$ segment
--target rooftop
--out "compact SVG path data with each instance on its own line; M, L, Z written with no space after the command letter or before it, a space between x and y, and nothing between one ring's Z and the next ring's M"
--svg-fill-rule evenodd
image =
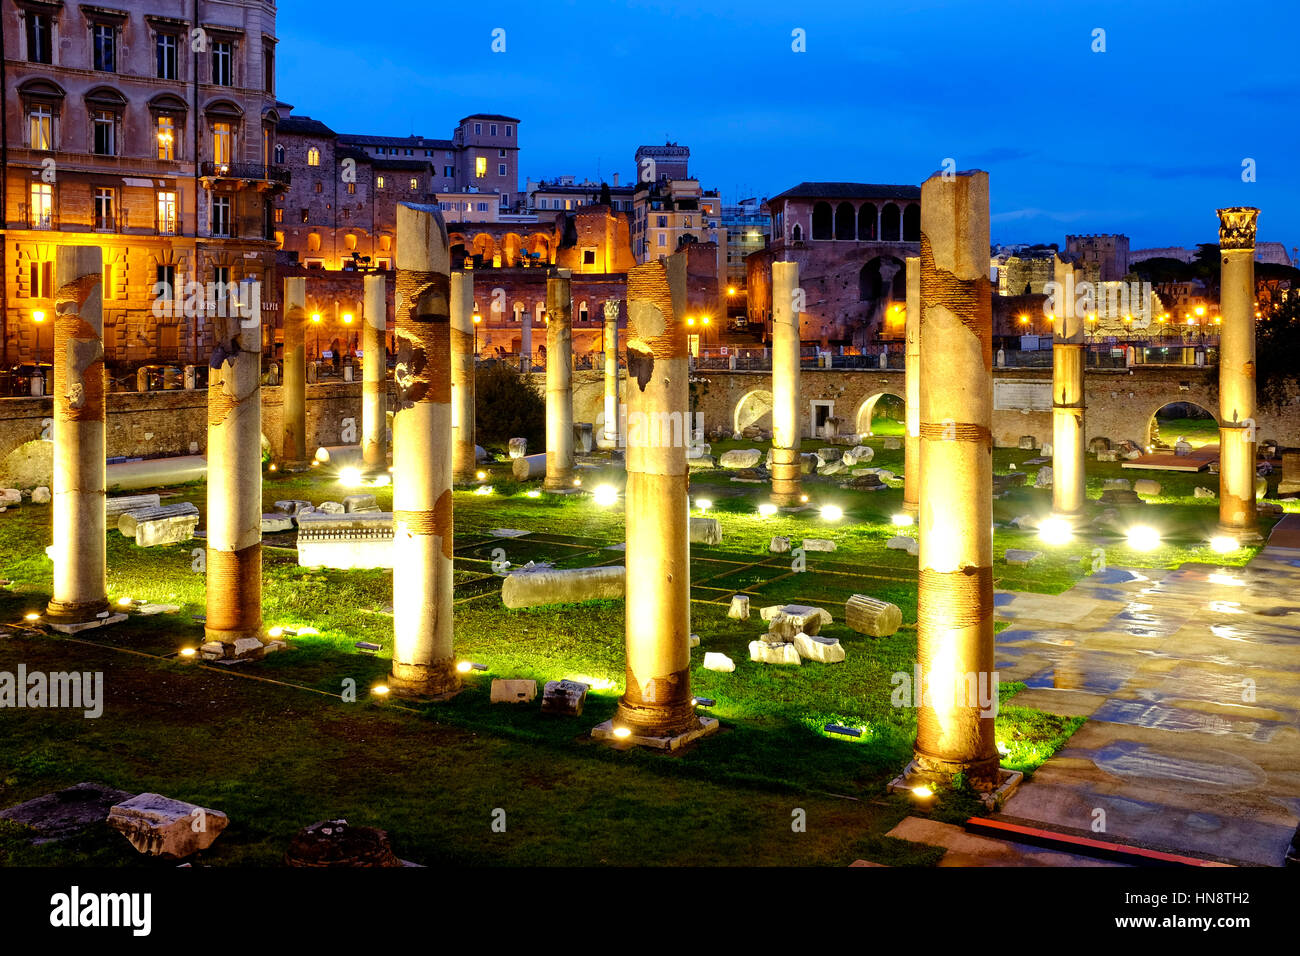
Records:
M887 184L877 184L846 182L809 182L805 181L773 197L768 203L791 198L855 198L920 199L921 191L919 186Z

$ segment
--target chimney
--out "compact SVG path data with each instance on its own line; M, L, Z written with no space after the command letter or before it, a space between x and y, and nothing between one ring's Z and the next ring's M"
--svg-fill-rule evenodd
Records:
M613 180L612 184L615 188L619 186L619 173L615 172L613 175Z

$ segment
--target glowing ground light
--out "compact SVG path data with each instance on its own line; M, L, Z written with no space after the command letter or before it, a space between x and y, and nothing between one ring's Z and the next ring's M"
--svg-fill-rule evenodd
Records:
M579 477L575 477L573 480L573 484L576 488L576 486L581 486L583 480Z
M705 512L712 507L713 503L710 499L698 498L696 501L696 506L700 511Z
M179 653L183 657L189 658L194 656L196 652L193 647L186 647L181 649Z
M593 498L596 504L603 506L609 506L615 504L618 499L618 491L615 487L605 484L596 487L593 491Z
M1040 539L1050 545L1062 545L1067 543L1072 539L1073 529L1070 522L1064 518L1050 517L1039 523L1038 534Z
M541 496L541 492L537 489L533 489L526 492L525 496L529 498L538 498Z
M833 505L824 505L820 510L820 515L823 520L830 521L839 521L843 516L843 512L840 507Z
M457 670L461 673L467 673L471 671L486 671L488 665L470 661L460 661L457 665Z
M1229 536L1221 535L1212 537L1210 544L1211 549L1217 553L1222 554L1226 554L1238 550L1239 544L1235 539Z
M765 518L776 514L778 509L774 504L766 503L758 505L758 513Z
M896 527L909 527L913 525L914 521L912 514L902 513L897 513L892 516L892 524Z
M801 503L808 503L809 499L808 495L802 494L799 499Z
M32 621L39 620L40 614L35 612L31 612L24 616L25 620Z
M479 496L485 496L493 494L494 488L490 485L481 485L476 488L473 493Z
M340 484L349 487L355 487L362 484L362 474L360 469L355 467L345 467L340 470L338 480Z
M613 730L613 734L616 738L625 739L631 735L630 729L625 727L618 727Z
M484 471L476 471L476 479L480 481L485 480L488 474Z
M385 696L389 694L389 688L385 685L380 684L375 686L371 689L372 694L381 697Z
M1161 538L1159 532L1148 526L1136 526L1129 529L1126 536L1128 546L1137 551L1153 551L1161 545Z
M122 597L117 602L119 606L130 606L133 602L132 598L128 597Z
M920 799L928 799L934 795L934 791L929 786L923 785L919 785L912 788L913 795Z
M273 463L269 465L269 471L273 472L277 471L277 465Z

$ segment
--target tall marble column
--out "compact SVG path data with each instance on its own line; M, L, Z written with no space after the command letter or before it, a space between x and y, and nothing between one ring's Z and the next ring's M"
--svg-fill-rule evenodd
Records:
M1085 345L1084 316L1077 314L1073 302L1064 300L1053 322L1053 469L1052 473L1053 515L1071 523L1080 516L1086 502L1085 457L1086 450L1084 388ZM1055 280L1064 295L1073 290L1073 266L1056 258L1054 262Z
M992 554L992 440L990 428L992 407L991 290L989 279L989 193L987 172L967 170L950 179L936 173L923 184L921 200L921 329L918 633L918 665L925 693L918 707L915 752L909 775L942 780L960 772L978 789L991 789L997 781L999 756L995 745L993 712L981 706L974 692L981 682L991 682L994 665Z
M686 456L687 428L663 427L675 420L687 421L689 413L686 254L679 253L632 268L627 279L628 323L626 349L628 376L625 400L629 410L626 443L626 688L609 732L631 733L639 742L669 748L677 741L716 729L716 721L702 721L693 708L690 684L689 600L690 596L688 486Z
M102 294L102 251L99 246L62 246L56 249L55 274L53 368L53 451L52 496L53 590L46 614L54 623L71 624L92 621L107 608L105 512L106 456Z
M547 282L546 423L546 476L542 486L549 491L573 488L574 454L572 395L572 323L571 282L569 270L560 268Z
M364 466L368 472L383 472L387 465L387 368L385 343L387 318L386 279L381 275L367 275L364 279L362 450Z
M780 506L798 505L802 493L801 486L799 409L800 387L800 343L799 314L794 308L794 297L799 284L799 266L793 262L772 262L773 332L772 361L773 428L771 477L772 483L772 502Z
M903 511L915 515L918 511L920 460L920 323L921 315L920 284L921 262L920 257L906 257L905 264L906 298L905 334L905 376L904 380L905 400L904 475Z
M245 317L235 314L214 318L216 337L209 370L206 524L206 642L222 644L225 657L260 656L265 642L262 635L262 569L261 538L262 502L260 313Z
M390 683L397 693L428 696L447 696L460 688L453 647L453 543L449 245L445 223L436 205L397 204L396 364L395 369L396 401L393 421L394 595L394 649Z
M474 305L474 277L472 271L456 271L451 276L450 298L451 322L451 373L453 406L453 479L457 481L474 481L477 468L475 452L475 330L473 321Z
M306 401L306 373L305 328L307 322L305 277L289 277L284 279L283 372L281 391L282 445L281 455L285 469L306 468L308 464L305 415Z
M1221 324L1219 342L1220 454L1220 515L1218 532L1244 542L1261 540L1257 519L1255 495L1257 452L1256 424L1255 297L1254 262L1258 209L1249 206L1218 209L1221 269L1220 298Z
M618 366L618 321L621 302L615 298L604 302L604 417L603 444L609 448L617 447L619 439Z

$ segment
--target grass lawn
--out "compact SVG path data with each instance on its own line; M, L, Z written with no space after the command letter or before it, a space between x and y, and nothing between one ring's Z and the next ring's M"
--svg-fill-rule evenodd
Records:
M623 602L512 610L501 607L493 558L575 567L622 562L622 504L602 509L587 495L528 497L502 462L488 467L492 495L456 492L456 646L460 657L488 664L452 702L424 707L378 702L367 691L388 674L392 640L390 572L300 569L290 533L265 536L264 617L267 626L315 627L320 633L292 638L292 651L234 669L181 663L163 656L200 641L204 586L188 545L140 549L113 530L108 535L109 594L180 605L177 614L137 618L77 641L22 628L23 613L42 610L51 589L48 507L27 505L0 515L0 575L14 582L0 596L0 670L103 670L106 710L96 721L63 711L5 710L0 738L0 807L85 780L192 800L228 812L233 825L203 857L212 865L276 864L298 827L337 816L389 829L400 856L423 863L522 864L844 864L860 857L898 865L931 865L938 853L882 835L914 808L883 788L910 758L915 712L891 706L892 674L911 673L916 651L916 558L885 547L901 504L901 481L877 493L840 489L837 478L808 478L809 510L759 517L768 486L733 482L724 471L692 474L692 498L708 498L726 533L719 548L692 548L693 689L715 701L724 732L673 758L591 743L589 728L612 715L623 681ZM1161 474L1162 496L1130 518L1162 529L1165 544L1152 554L1132 553L1118 534L1096 532L1055 550L1006 521L1048 511L1050 491L1022 487L995 501L995 585L1003 589L1061 592L1090 571L1094 547L1105 547L1109 566L1175 567L1186 561L1242 564L1254 550L1218 557L1206 546L1217 503L1191 497L1194 486L1218 484L1210 475ZM725 617L732 593L750 593L753 607L793 601L827 607L837 621L824 630L846 646L846 663L782 668L749 663L746 647L763 625ZM1032 773L1083 722L1014 706L1015 685L1003 685L997 730L1006 765ZM0 825L0 863L148 865L118 836L100 827L75 841L33 846L19 827ZM577 678L594 684L583 718L546 718L533 706L489 705L492 677ZM870 640L843 627L843 602L858 592L898 603L905 625L892 637ZM335 499L346 493L329 474L266 475L265 511L281 498ZM766 547L777 536L832 538L835 553L809 552L804 571ZM949 792L928 812L957 822L977 807L968 794ZM1030 451L996 449L995 470L1036 472ZM1138 477L1114 464L1090 462L1089 495L1108 477ZM1008 567L1002 555L1017 546L1045 552L1031 568ZM731 675L702 669L704 651L723 651L738 663ZM902 450L886 450L877 435L873 464L902 473ZM584 470L583 488L622 483L621 470ZM206 511L202 485L172 489L167 501L192 500ZM831 722L863 729L861 738L830 737L821 728ZM505 834L490 831L491 812L499 806L508 814ZM839 505L845 518L831 522L819 517L820 504ZM795 807L809 815L806 834L790 830ZM374 658L355 652L356 640L382 645ZM720 442L712 451L761 446L752 442ZM500 538L500 527L530 530L523 538ZM392 490L380 488L376 497L387 510Z

